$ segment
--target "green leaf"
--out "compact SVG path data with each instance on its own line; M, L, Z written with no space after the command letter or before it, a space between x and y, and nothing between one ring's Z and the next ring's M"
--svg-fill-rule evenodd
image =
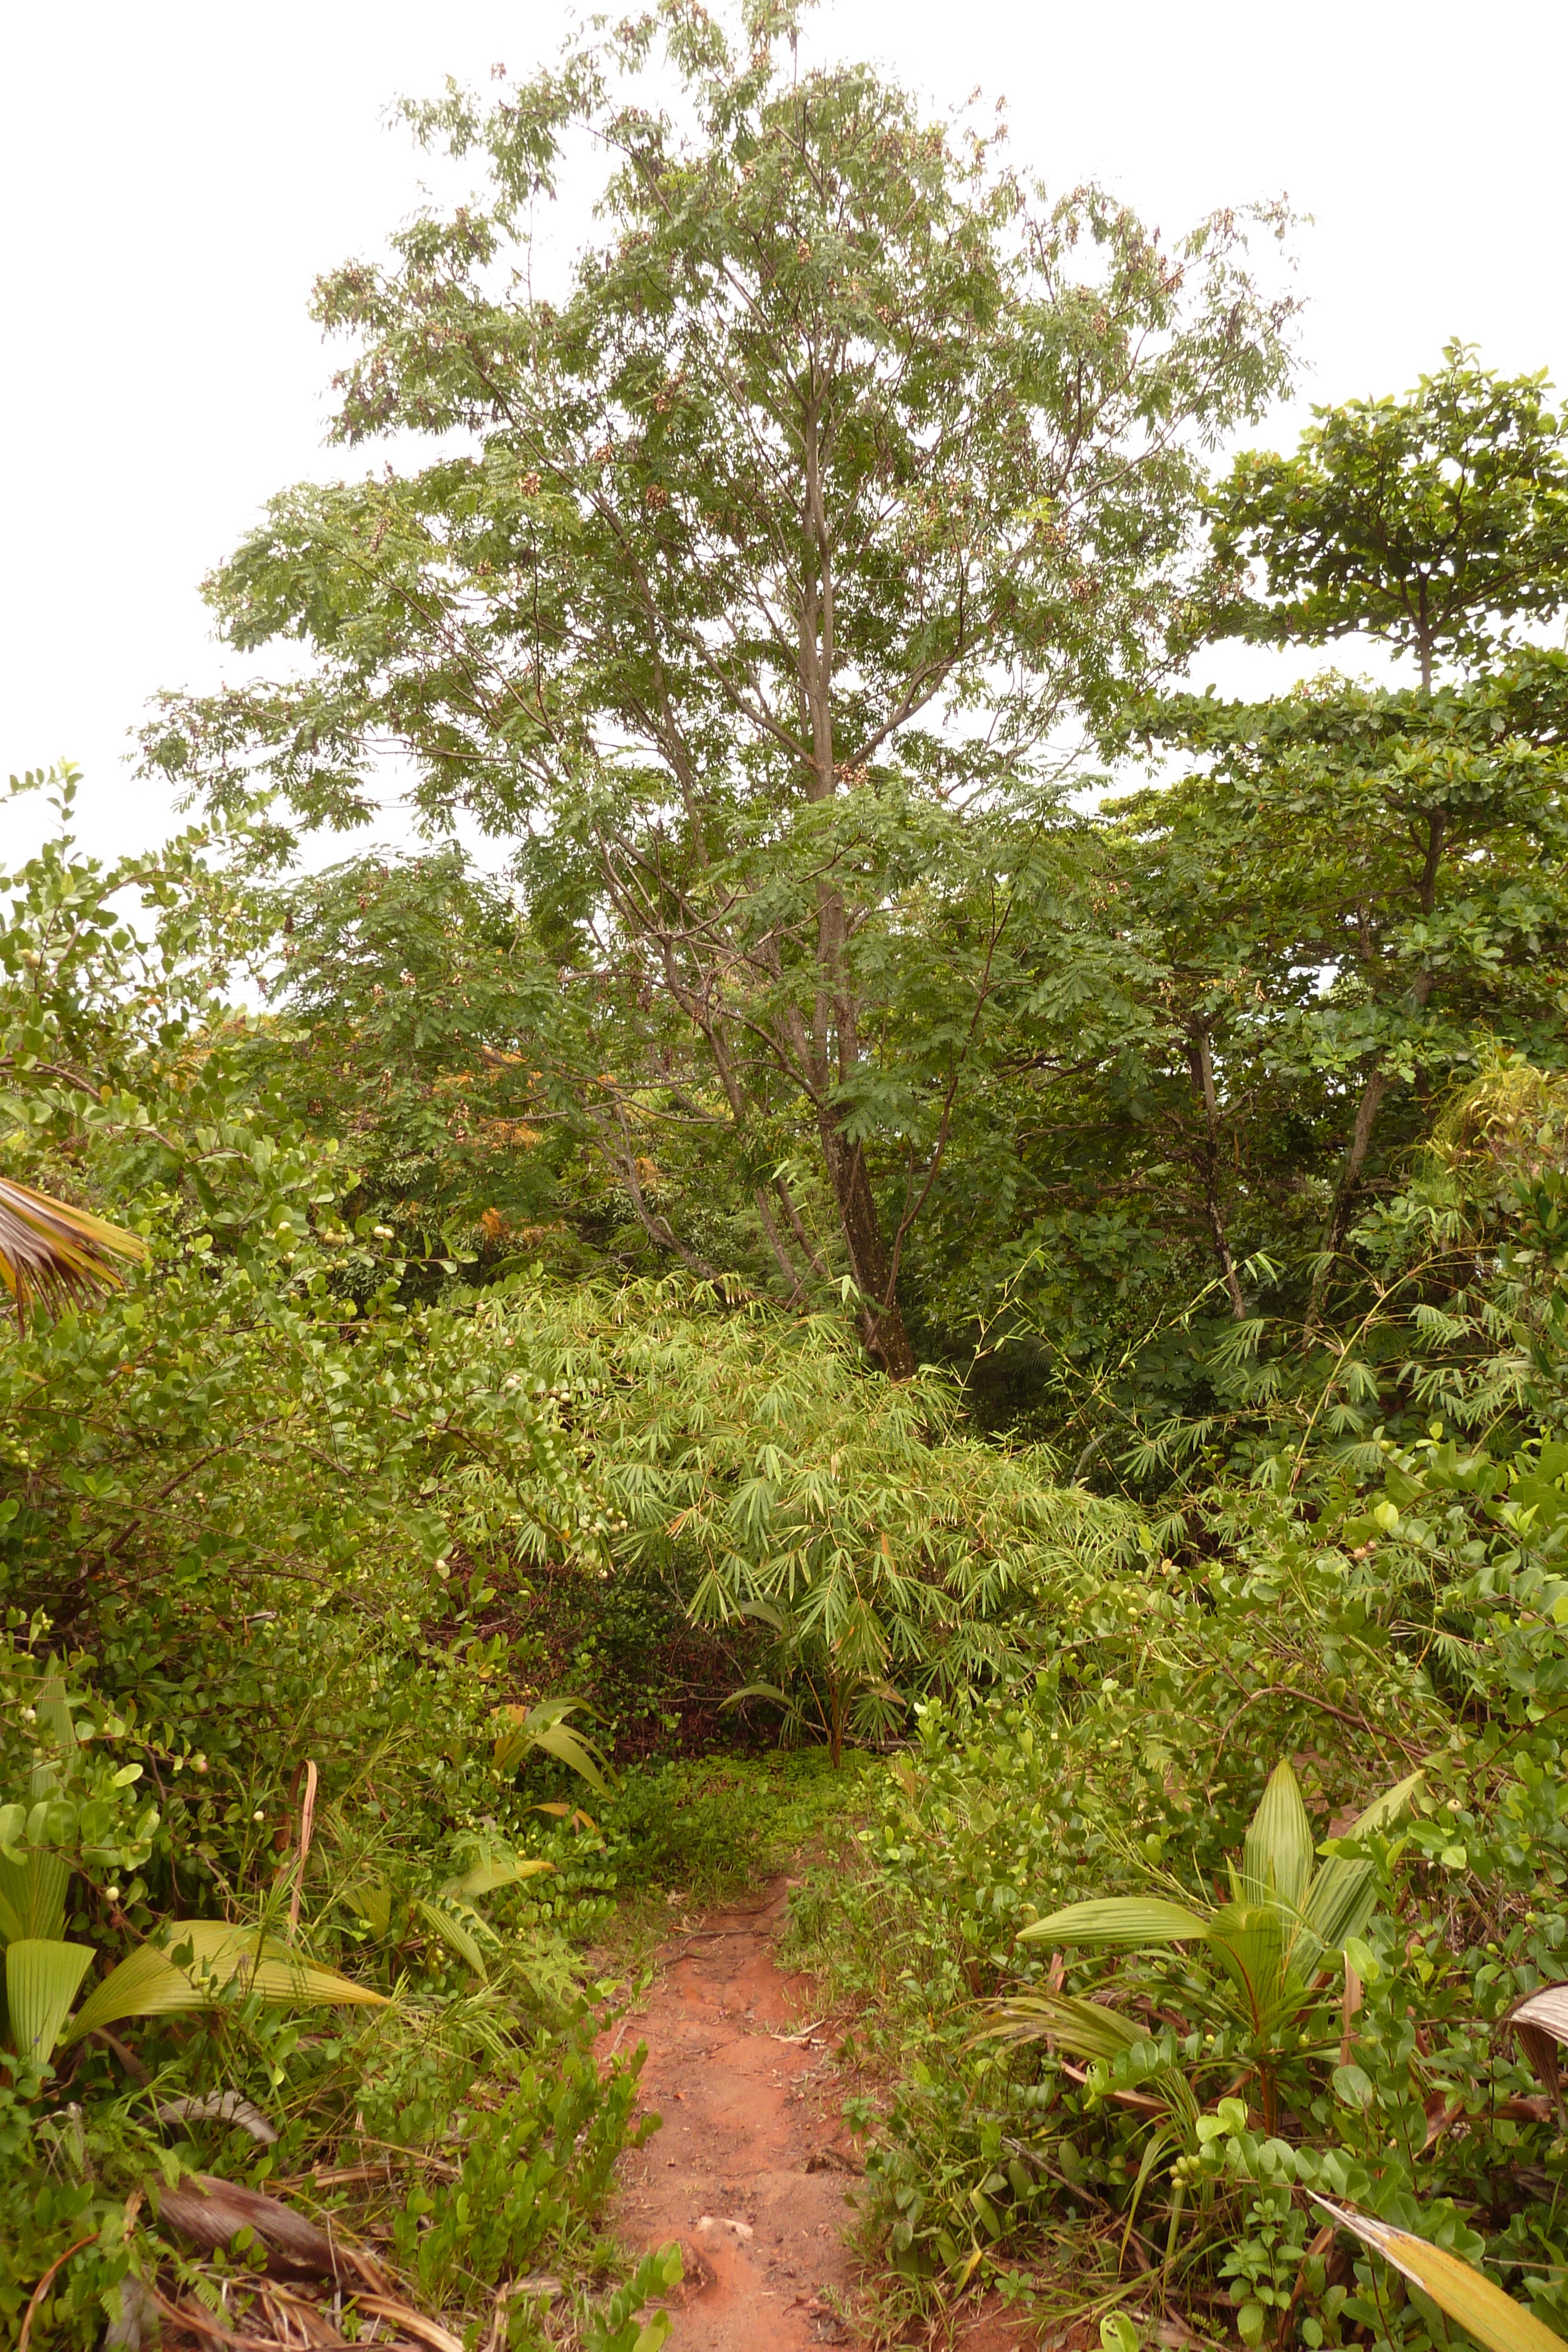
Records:
M1001 2037L1019 2042L1051 2040L1077 2058L1111 2061L1147 2037L1147 2029L1112 2007L1077 1997L1044 1992L1015 1995L991 2005L992 2023L983 2030L986 2037Z
M1312 1871L1314 1850L1312 1834L1296 1779L1288 1760L1281 1760L1272 1774L1245 1834L1241 1872L1245 1900L1260 1906L1277 1899L1294 1910L1300 1904Z
M146 1944L120 1964L98 1987L71 2022L67 2042L126 2018L150 2016L214 2005L231 1984L259 1991L266 2000L284 2004L385 2005L385 1997L334 1971L308 1962L276 1940L225 1923L180 1921L168 1928L169 1949ZM177 1966L169 1953L191 1947L190 1966Z
M340 1898L377 1936L385 1936L390 1927L392 1905L392 1890L383 1879L356 1881L344 1890Z
M1175 1904L1155 1898L1125 1897L1093 1900L1072 1905L1021 1930L1019 1941L1046 1941L1133 1948L1172 1943L1207 1937L1210 1923L1197 1914Z
M476 1898L508 1885L523 1882L538 1874L552 1872L556 1866L549 1860L507 1854L483 1859L463 1874L446 1882L441 1891L445 1895Z
M542 1701L526 1712L517 1705L498 1708L496 1715L515 1727L501 1732L494 1749L494 1762L503 1771L514 1769L533 1748L558 1758L607 1798L613 1793L606 1761L601 1750L564 1720L573 1711L593 1712L584 1700L569 1697Z
M94 1953L90 1947L60 1941L28 1938L10 1941L5 1953L5 1987L12 2045L17 2055L42 2063L49 2060Z
M0 1941L28 1939L57 1940L63 1927L71 1865L65 1856L34 1844L27 1849L25 1860L20 1864L0 1855Z
M531 1735L533 1745L565 1763L601 1794L609 1798L614 1792L598 1753L565 1723L546 1727Z
M68 1758L74 1755L78 1744L76 1725L66 1694L64 1681L57 1672L50 1672L40 1686L37 1705L37 1718ZM118 1234L119 1229L103 1224L44 1195L33 1194L28 1197L42 1202L52 1215L63 1215L106 1234ZM127 1245L124 1254L139 1259L145 1255L145 1244L127 1234L120 1237Z
M1255 2032L1268 2032L1299 2009L1310 1990L1289 1966L1291 1944L1290 1916L1278 1905L1229 1904L1221 1908L1210 1925L1206 1941L1243 1996Z
M482 1954L475 1935L445 1902L418 1896L412 1906L416 1916L430 1933L458 1955L476 1974L483 1978L486 1973Z
M1375 1906L1378 1889L1376 1868L1372 1862L1333 1856L1324 1863L1311 1884L1301 1908L1302 1922L1327 1949L1343 1950L1347 1938L1362 1936ZM1387 1830L1402 1815L1424 1776L1419 1769L1407 1776L1368 1806L1343 1834L1347 1841Z
M789 1704L786 1693L776 1685L759 1682L746 1685L729 1694L720 1704L721 1711L738 1705L752 1697L762 1697L782 1706Z
M1468 2262L1420 2237L1315 2195L1315 2200L1339 2224L1380 2255L1490 2352L1562 2352L1563 2339Z

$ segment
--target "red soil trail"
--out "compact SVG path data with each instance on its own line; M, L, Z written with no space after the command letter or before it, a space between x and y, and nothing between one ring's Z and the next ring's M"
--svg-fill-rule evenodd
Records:
M854 2266L845 2242L846 2195L861 2168L839 2113L831 2027L814 2034L810 1979L778 1968L774 1943L787 1907L788 1883L779 1878L749 1903L711 1914L664 1948L661 1976L640 2007L606 2037L601 2048L647 2046L642 2100L664 2124L643 2149L622 2159L619 2227L640 2250L680 2240L687 2274L673 2303L672 2352L804 2352L804 2347L853 2340L837 2312L851 2292Z

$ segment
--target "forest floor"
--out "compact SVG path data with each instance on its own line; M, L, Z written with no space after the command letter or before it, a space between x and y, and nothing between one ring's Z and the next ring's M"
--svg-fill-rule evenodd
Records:
M640 2252L679 2240L686 2275L672 2304L672 2352L804 2352L804 2347L863 2341L855 2321L860 2266L848 2241L862 2158L841 2112L845 2084L833 2057L841 2021L821 2013L810 1976L779 1967L775 1946L787 1912L790 1881L779 1875L745 1899L704 1914L659 1948L653 1984L601 2042L601 2054L646 2044L642 2105L664 2121L644 2148L622 2158L617 2221L622 2236ZM994 2314L979 2314L947 2340L969 2352L1025 2352L1033 2333Z

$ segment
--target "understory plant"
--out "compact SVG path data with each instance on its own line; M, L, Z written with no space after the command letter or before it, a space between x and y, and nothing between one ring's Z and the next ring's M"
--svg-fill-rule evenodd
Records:
M1361 2221L1459 2258L1561 2333L1568 2319L1563 2144L1550 2084L1510 2021L1521 2000L1568 1979L1568 1805L1555 1697L1562 1643L1549 1566L1530 1550L1529 1503L1469 1561L1455 1556L1428 1508L1427 1595L1490 1573L1495 1593L1466 1619L1468 1677L1441 1679L1406 1565L1335 1543L1339 1524L1263 1491L1197 1546L1166 1555L1136 1618L1107 1609L1033 1679L921 1712L916 1742L873 1795L858 1871L838 1871L800 1897L800 1951L861 2008L856 2035L898 2057L899 2087L881 2116L868 2103L871 2242L890 2257L889 2316L993 2281L1058 2326L1076 2312L1239 2329L1246 2342L1342 2343L1352 2331L1402 2347L1442 2340L1440 2316ZM1301 1790L1338 1832L1315 1849ZM1264 1740L1287 1756L1264 1783L1256 1759ZM1462 1492L1454 1502L1469 1545L1479 1507Z
M1084 1949L1157 1950L1195 1946L1209 1964L1204 2006L1229 2031L1207 2036L1213 2069L1232 2072L1243 2061L1236 2089L1255 2081L1265 2130L1272 2134L1280 2117L1280 2068L1288 2054L1310 2058L1322 2044L1327 2018L1322 2000L1333 1967L1364 1935L1380 1893L1376 1865L1370 1857L1336 1855L1315 1868L1313 1838L1294 1773L1286 1759L1272 1773L1246 1834L1239 1866L1228 1864L1229 1900L1199 1907L1159 1895L1113 1896L1073 1904L1022 1929L1020 1940ZM1051 2039L1071 2051L1088 2021L1085 2001L1048 1991L1023 1995L998 2007L998 2024L1012 2039ZM1364 1840L1396 1824L1421 1779L1416 1772L1365 1809L1343 1834L1346 1841ZM1081 2053L1097 2060L1106 2053L1097 2046Z

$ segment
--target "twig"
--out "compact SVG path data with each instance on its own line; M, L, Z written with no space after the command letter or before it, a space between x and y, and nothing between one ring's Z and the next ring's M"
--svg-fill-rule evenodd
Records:
M49 2265L34 2289L22 2321L17 2342L17 2352L26 2352L33 2321L55 2277L64 2265L76 2252L95 2242L96 2233L92 2233L71 2245Z
M171 2303L154 2288L150 2291L153 2301L161 2311L180 2327L209 2336L225 2344L244 2348L245 2352L289 2352L289 2347L276 2337L260 2337L240 2334L214 2320L204 2312ZM25 2352L25 2347L19 2344L17 2352Z
M306 1865L313 1832L315 1803L319 1780L318 1767L313 1759L306 1759L306 1784L301 1814L299 1854L289 1906L289 1930L291 1937L297 1934Z
M1405 1741L1384 1727L1372 1725L1364 1716L1347 1711L1293 1685L1270 1685L1252 1691L1243 1700L1223 1727L1212 1754L1216 1764L1236 1722L1252 1703L1270 1696L1288 1696L1305 1705L1327 1713L1362 1731L1373 1741L1385 1740L1408 1757L1419 1759L1427 1750Z

